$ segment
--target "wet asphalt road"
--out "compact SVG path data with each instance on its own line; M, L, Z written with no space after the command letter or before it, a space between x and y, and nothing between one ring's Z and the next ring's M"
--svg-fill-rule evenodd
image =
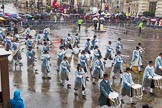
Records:
M86 93L87 95L85 100L82 96L75 97L73 88L74 88L75 73L77 61L77 55L73 56L69 60L71 65L70 82L72 86L72 89L67 89L65 85L65 87L60 86L59 75L56 70L57 69L56 62L56 56L58 44L60 38L65 38L68 33L74 34L75 32L72 33L72 26L67 27L57 27L60 29L52 30L50 37L54 44L53 48L51 48L50 53L51 58L52 56L51 63L51 69L50 76L53 78L50 80L42 80L41 76L40 57L40 50L35 48L37 61L35 66L38 70L38 74L36 74L31 70L33 69L27 70L26 52L25 48L22 53L23 57L22 61L23 63L21 70L17 67L16 71L14 67L11 63L10 66L10 85L11 97L15 89L20 89L21 91L22 97L25 103L25 108L98 108L98 103L99 89L98 85L93 86L91 81L87 82ZM91 26L86 33L85 31L85 27L82 27L80 34L81 40L80 47L82 48L87 37L92 38L94 34L98 36L99 43L99 47L101 50L103 57L105 54L105 48L108 41L112 41L114 47L116 41L118 37L120 37L124 46L122 53L124 55L129 55L129 57L125 57L125 61L130 64L132 54L132 50L134 49L138 42L141 42L143 47L145 48L144 58L143 62L145 67L148 60L154 60L157 55L162 51L162 37L161 33L150 32L146 32L142 33L141 37L138 37L137 30L130 30L127 35L124 35L123 31L119 30L115 27L111 26L105 27L106 32L102 33L94 33ZM162 100L161 96L161 92L156 90L155 92L159 96L151 97L148 94L144 96L142 100L136 99L137 104L134 108L141 108L143 104L147 103L151 104L155 108L160 108L162 105L161 100ZM142 83L142 75L137 74L133 74L133 78L135 79L135 83ZM106 65L105 72L110 74L111 70L111 61L108 61ZM114 81L116 82L112 86L114 90L119 92L120 88L119 81ZM131 106L126 104L127 105L123 105L123 108L131 108ZM129 101L127 96L125 99L127 104ZM21 46L24 47L26 46Z
M23 65L21 69L18 66L16 70L15 69L11 62L9 66L10 70L9 76L10 78L10 93L12 98L15 89L20 89L21 93L23 99L25 104L25 108L98 108L98 103L99 89L98 85L93 86L91 82L87 82L86 93L87 95L85 100L81 95L75 98L73 89L74 85L75 76L74 74L77 62L77 55L68 60L71 64L70 82L72 85L72 89L68 89L65 87L60 86L59 75L56 70L56 56L59 38L65 38L68 33L74 34L77 32L72 32L72 26L69 25L68 27L58 27L59 29L52 30L50 38L54 43L54 47L50 51L50 56L52 57L51 62L51 69L50 76L53 78L50 80L42 80L41 76L40 59L40 50L35 49L36 53L37 62L35 63L38 70L38 74L36 74L31 69L27 70L26 49L24 49L22 53L23 57L22 61ZM86 33L85 31L85 27L82 27L81 32L79 33L81 37L81 41L80 46L82 48L87 37L92 38L94 34L98 36L99 43L99 47L101 50L103 57L105 53L105 48L108 41L112 41L113 46L115 46L115 43L118 37L121 37L124 48L121 54L129 56L124 58L129 65L131 60L132 50L134 49L138 42L141 42L143 47L145 48L144 58L143 63L145 68L147 62L150 60L154 60L157 55L162 51L162 38L161 31L157 32L153 30L146 30L142 33L141 37L139 37L136 29L128 27L129 31L127 35L124 35L123 31L118 29L120 28L118 27L111 26L105 27L106 31L107 32L101 33L94 33L91 26ZM144 95L142 100L136 99L137 105L133 107L127 104L123 105L123 108L142 108L143 104L147 103L151 105L155 108L160 108L162 105L161 100L162 102L162 92L155 90L156 96L151 98L150 95ZM19 11L14 8L12 4L9 4L5 9L5 13L18 13ZM133 78L135 83L142 83L142 75L136 74L133 73ZM114 90L120 92L120 87L118 79L112 86ZM111 61L108 61L106 65L105 72L110 74L111 70ZM126 103L128 103L128 97L125 98ZM23 41L25 40L20 40ZM26 46L21 46L24 47Z

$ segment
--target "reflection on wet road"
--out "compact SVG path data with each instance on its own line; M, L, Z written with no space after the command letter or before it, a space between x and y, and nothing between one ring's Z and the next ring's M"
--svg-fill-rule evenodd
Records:
M53 78L50 80L42 80L41 76L40 57L40 49L35 49L37 61L35 63L38 70L38 74L35 74L32 68L27 70L26 57L25 50L22 52L23 56L23 61L22 59L23 65L20 71L19 67L17 67L17 72L11 64L10 66L10 83L11 97L13 93L13 90L17 88L21 90L23 98L25 102L25 108L98 108L98 103L99 89L98 85L93 86L91 80L87 83L86 92L87 96L85 100L82 96L75 97L73 87L74 89L75 72L77 61L77 55L73 56L69 60L72 68L70 75L70 82L73 88L69 90L65 87L60 86L59 74L56 72L57 67L56 63L57 56L56 56L59 38L65 38L68 33L75 34L70 32L72 28L68 27L59 28L62 28L57 30L53 30L50 39L54 41L55 46L50 50L50 56L52 56L51 63L51 69L50 76ZM119 30L111 29L108 27L106 28L107 32L103 33L94 33L91 27L88 30L88 32L84 32L84 26L79 34L81 39L80 48L84 47L84 43L87 37L92 38L94 34L98 36L99 43L99 47L102 52L102 54L104 57L106 49L105 48L108 41L112 41L114 48L116 40L120 37L124 46L122 53L125 57L124 58L129 65L131 60L132 50L134 49L138 42L141 42L143 47L145 47L144 60L143 59L144 67L149 60L154 60L159 53L162 49L162 35L159 33L151 33L153 34L144 33L138 38L137 33L129 31L127 35L125 35ZM136 99L137 103L136 108L141 108L141 105L145 103L149 103L156 108L159 108L162 104L161 92L157 91L158 96L154 97L149 97L149 95L144 95L143 99L141 100ZM142 83L142 75L133 74L133 77L136 83ZM111 68L111 63L112 62L108 61L105 68L105 72L110 74ZM119 92L120 88L119 81L116 81L113 86L112 86L114 90ZM124 105L123 108L130 108L130 105Z

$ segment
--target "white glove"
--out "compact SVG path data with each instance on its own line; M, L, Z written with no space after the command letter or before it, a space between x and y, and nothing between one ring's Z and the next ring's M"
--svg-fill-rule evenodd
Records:
M98 66L96 67L100 68L100 66Z

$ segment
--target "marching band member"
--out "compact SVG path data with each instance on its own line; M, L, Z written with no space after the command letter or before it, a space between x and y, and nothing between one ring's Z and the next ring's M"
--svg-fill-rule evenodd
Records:
M85 80L86 82L85 77L85 72L83 70L82 66L79 64L77 64L77 70L76 74L75 85L74 87L75 93L73 94L78 95L77 91L78 93L78 89L79 91L81 88L82 92L82 95L85 96L86 95L85 92Z
M96 46L94 47L93 56L93 62L95 62L99 56L102 56L98 46Z
M61 46L57 53L57 63L58 69L57 70L59 73L60 65L61 63L64 58L66 53L64 48L65 47Z
M84 70L86 77L87 78L88 78L87 71L88 73L87 68L87 59L85 55L85 51L84 50L80 53L82 54L79 56L79 63L82 67ZM86 79L87 81L89 80L87 79Z
M138 45L134 51L133 49L132 59L130 68L132 68L132 66L134 66L138 67L138 71L141 72L142 60L140 53L140 51Z
M112 43L113 42L109 41L107 46L106 47L106 52L104 60L104 64L106 64L105 60L106 61L108 59L113 60L112 55L113 51L114 51L111 45Z
M60 75L62 83L62 86L64 86L66 80L67 82L67 88L69 88L70 90L71 86L69 83L69 77L70 69L70 65L67 60L67 59L66 55L60 65Z
M40 45L42 42L42 38L41 31L38 32L40 33L38 33L36 38L37 44L38 45ZM38 48L38 47L37 46L37 48Z
M6 37L4 41L5 43L5 50L8 51L11 49L11 44L12 46L11 39L8 37Z
M153 61L149 61L149 64L147 66L144 71L143 80L143 91L146 92L145 90L149 88L150 89L150 93L152 96L153 92L153 88L154 88L152 84L153 83L152 80L153 76L157 75L155 74L155 70L153 65Z
M32 35L31 37L30 35L26 42L27 49L30 49L28 48L32 47L33 43L32 39Z
M52 78L48 76L49 71L50 73L50 68L49 63L50 57L47 50L45 50L42 55L41 57L41 61L42 61L41 65L42 75L43 73L42 79L50 79Z
M97 45L96 47L95 45L93 53L91 66L90 71L94 69L93 68L95 62L98 58L100 55L102 57L101 53Z
M100 55L96 61L95 61L94 65L94 69L92 77L93 78L92 81L93 85L97 84L95 83L96 79L97 81L101 78L103 77L103 65L101 61L101 57L102 58Z
M45 51L49 51L49 46L48 46L46 41L44 41L41 51L43 54L44 52Z
M65 40L63 39L61 39L59 45L59 50L61 47L65 47Z
M143 58L143 55L144 49L141 44L142 43L138 43L138 45L140 53L141 58Z
M109 96L110 92L114 92L113 91L111 87L109 79L108 74L104 74L103 77L103 79L100 83L100 95L98 101L99 106L101 107L105 105L109 106L110 107L111 106Z
M126 68L126 72L123 73L122 78L121 92L121 101L123 105L124 103L123 97L127 95L128 97L129 95L130 99L131 105L135 105L135 103L133 101L133 97L131 92L132 86L134 83L132 79L131 70L130 68Z
M119 52L121 51L117 52L117 54L114 59L114 64L112 68L112 72L114 72L114 74L112 78L115 79L116 79L117 74L120 74L121 77L123 70L122 64L123 62L121 55L121 52Z
M45 29L43 33L44 33L43 40L48 41L49 41L49 32Z
M17 51L15 55L14 54L13 58L15 61L15 66L19 64L21 67L22 63L20 62L22 58L20 48L21 50L21 47L19 43L18 44L18 40L17 38L16 43L15 41L12 45L12 50L13 52Z
M162 75L162 53L158 54L160 55L155 59L155 72L160 75Z
M80 53L82 54L79 56L79 64L81 65L85 72L87 72L87 68L86 67L87 63L87 59L85 55L85 51L84 50Z
M32 47L28 47L30 48L28 49L26 54L27 58L27 65L28 67L32 66L33 67L34 66L35 54L34 50L32 50Z
M73 50L71 43L72 42L72 38L70 34L69 33L65 40L65 44L66 48L68 48L72 50Z
M85 51L86 53L91 54L90 49L90 41L89 37L86 41L85 46Z
M25 31L26 38L27 40L30 33L30 27L28 25Z
M91 42L91 50L93 50L97 44L97 36L95 34Z
M80 40L78 36L78 34L77 32L74 38L74 41L73 48L77 47L78 48L80 47L78 45Z
M120 51L121 53L121 49L123 48L123 46L121 42L121 38L118 38L118 41L116 43L116 53Z

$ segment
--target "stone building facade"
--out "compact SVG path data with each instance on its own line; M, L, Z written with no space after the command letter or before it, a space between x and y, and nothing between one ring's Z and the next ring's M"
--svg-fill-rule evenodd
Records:
M125 2L123 11L126 12L130 13L130 15L134 16L143 15L143 11L144 12L146 11L155 12L155 16L160 17L162 17L162 0L130 0L127 2Z

